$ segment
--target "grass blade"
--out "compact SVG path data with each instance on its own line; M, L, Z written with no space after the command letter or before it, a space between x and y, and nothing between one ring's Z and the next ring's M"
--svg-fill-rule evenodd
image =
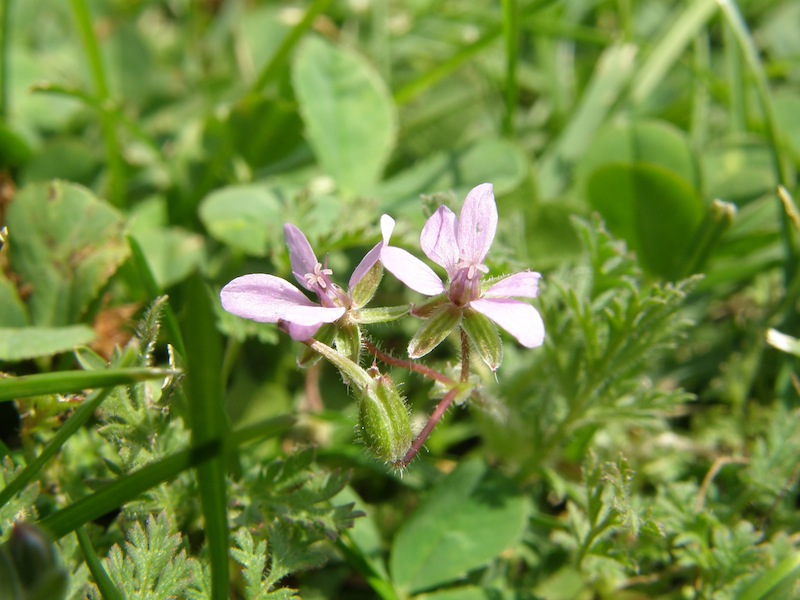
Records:
M97 555L89 537L82 526L76 529L76 535L80 546L83 553L86 564L104 600L124 600L124 598L111 580L103 566L101 561Z
M162 379L178 373L171 370L143 367L109 369L101 371L66 371L22 376L4 379L0 379L0 402L14 400L19 398L50 394L63 394L79 392L84 390L111 387L118 385L128 385L143 381L155 379Z
M183 326L187 367L186 388L193 445L199 447L215 440L224 440L227 433L227 420L222 407L223 387L221 372L222 362L221 340L215 326L215 318L209 291L199 276L195 275L185 283L186 297L191 298L187 305ZM226 600L229 594L229 537L227 517L227 499L224 462L220 455L197 466L197 476L204 516L206 541L211 569L211 595L213 599Z

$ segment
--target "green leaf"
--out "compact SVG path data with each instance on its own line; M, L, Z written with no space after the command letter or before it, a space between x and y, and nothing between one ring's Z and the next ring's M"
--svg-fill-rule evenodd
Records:
M26 309L14 285L1 270L0 273L0 324L4 327L23 327L29 324Z
M199 216L207 230L217 240L247 254L255 256L265 256L268 252L269 246L280 238L281 205L274 193L264 187L249 185L227 187L213 192L204 198L199 207Z
M463 463L434 488L397 533L391 550L390 569L395 584L406 592L413 593L452 583L466 576L468 572L484 565L516 542L524 529L529 511L529 504L508 479L492 471L482 461L470 460Z
M587 181L587 194L592 207L602 215L610 230L627 241L631 248L637 251L643 266L656 275L669 279L675 279L681 275L691 247L694 235L703 217L702 202L691 187L682 179L662 168L643 164L613 164L597 169Z
M84 325L75 325L63 327L34 327L0 328L0 360L11 361L17 361L44 356L48 356L70 350L78 346L90 343L96 337L92 328Z
M351 195L361 193L378 181L395 143L397 119L393 102L384 82L367 61L358 54L334 46L318 38L308 38L300 48L292 68L293 82L311 145L323 170L336 181L341 191Z
M641 119L630 123L609 126L600 131L590 145L578 166L578 178L584 179L600 167L613 163L644 164L659 166L679 176L697 190L701 187L700 167L685 133L667 122Z
M80 186L60 181L27 186L17 195L8 212L9 254L12 269L19 277L22 284L30 287L29 309L32 323L43 326L55 326L75 323L84 313L93 299L128 255L128 247L123 236L123 222L118 212Z

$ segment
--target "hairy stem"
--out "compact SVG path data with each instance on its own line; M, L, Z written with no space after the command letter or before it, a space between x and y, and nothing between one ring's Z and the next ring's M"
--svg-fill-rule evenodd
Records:
M431 415L427 423L412 443L410 448L402 460L394 465L399 468L405 468L416 456L431 434L434 429L457 396L459 391L459 387L452 387L447 393L437 406Z
M456 382L445 375L424 365L407 360L397 358L383 352L370 342L364 339L364 343L368 351L377 359L389 365L409 370L417 373L448 386L453 386Z

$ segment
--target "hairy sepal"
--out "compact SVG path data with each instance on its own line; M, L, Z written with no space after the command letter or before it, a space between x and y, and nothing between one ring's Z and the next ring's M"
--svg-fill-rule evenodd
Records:
M353 288L350 292L353 308L359 308L364 306L371 301L383 276L383 267L380 262L376 262Z
M394 464L403 459L411 446L413 436L411 431L409 413L405 401L388 375L377 374L367 386L358 394L359 426L362 440L370 453L376 458L388 464Z
M421 358L429 353L436 347L453 331L458 327L461 320L461 309L451 305L444 305L435 310L420 328L409 343L408 350L409 357L413 359Z
M503 349L502 342L497 329L490 319L480 313L469 311L463 315L461 325L484 363L494 372L499 368L503 358Z

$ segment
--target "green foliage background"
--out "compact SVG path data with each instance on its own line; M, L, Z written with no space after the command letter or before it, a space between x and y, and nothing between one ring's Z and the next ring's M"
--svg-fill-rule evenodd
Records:
M449 600L637 598L777 599L800 597L798 313L800 237L796 176L800 153L800 4L787 0L619 1L313 0L305 3L239 0L0 0L0 322L0 540L8 540L15 520L38 524L56 543L39 571L14 570L12 544L0 547L0 598L361 598ZM392 242L418 253L418 231L438 203L458 208L467 191L481 182L493 182L501 221L489 264L493 275L529 268L544 274L538 308L548 330L544 347L526 351L507 338L498 378L476 364L481 391L449 412L410 469L399 474L370 458L357 438L355 401L330 365L297 368L298 346L271 326L237 319L219 307L220 287L242 273L291 274L281 228L287 221L300 227L340 280L379 239L379 215L389 213L399 222ZM396 371L415 420L423 423L435 403L418 378ZM400 355L415 327L369 328L370 340ZM373 303L390 306L420 299L386 276ZM449 342L430 356L431 365L448 372L457 361L458 344Z

